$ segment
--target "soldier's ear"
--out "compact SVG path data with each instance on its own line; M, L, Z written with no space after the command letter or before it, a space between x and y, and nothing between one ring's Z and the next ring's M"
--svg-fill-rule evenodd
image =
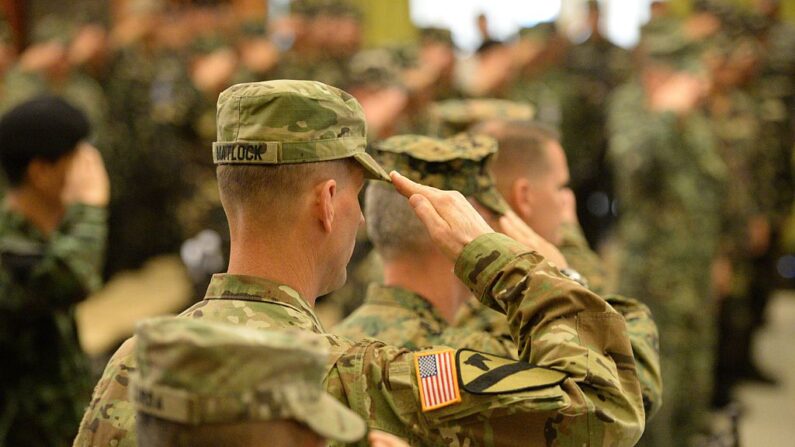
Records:
M328 179L318 184L315 188L315 216L325 232L330 233L331 231L335 215L334 201L338 192L337 187L337 181L333 179Z
M526 177L518 177L511 186L509 197L506 198L511 207L520 218L525 221L529 218L532 213L533 203L534 199L530 182Z

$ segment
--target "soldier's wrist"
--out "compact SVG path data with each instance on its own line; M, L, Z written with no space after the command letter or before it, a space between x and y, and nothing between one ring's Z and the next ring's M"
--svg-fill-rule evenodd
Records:
M466 245L456 261L455 268L455 274L474 294L479 299L486 295L497 276L507 264L514 260L517 256L528 251L526 246L500 233L489 233L480 236Z

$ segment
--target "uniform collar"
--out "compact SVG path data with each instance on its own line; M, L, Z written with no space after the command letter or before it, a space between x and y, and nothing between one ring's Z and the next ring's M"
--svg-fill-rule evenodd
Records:
M211 278L204 300L236 300L266 302L275 302L293 307L308 315L317 324L318 328L323 329L313 310L297 291L286 285L260 277L244 275L224 274L216 274Z
M373 283L369 285L365 301L365 303L398 307L404 309L409 310L419 318L428 321L434 321L442 325L447 326L447 322L433 305L420 295L416 293L404 288Z

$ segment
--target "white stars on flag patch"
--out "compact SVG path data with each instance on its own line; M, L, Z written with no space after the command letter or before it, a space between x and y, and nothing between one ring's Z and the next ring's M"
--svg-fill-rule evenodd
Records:
M420 397L422 408L425 412L447 406L461 401L454 358L454 353L452 349L428 352L419 352L415 354L415 366L420 390Z

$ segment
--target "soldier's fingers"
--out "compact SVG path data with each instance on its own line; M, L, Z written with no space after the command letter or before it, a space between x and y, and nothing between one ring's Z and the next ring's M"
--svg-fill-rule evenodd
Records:
M407 198L409 198L415 194L422 194L429 198L437 196L441 191L431 187L417 183L405 177L396 171L392 171L390 174L393 184L398 192Z
M414 194L408 199L418 217L423 224L433 236L449 226L434 207L428 198L420 194Z

